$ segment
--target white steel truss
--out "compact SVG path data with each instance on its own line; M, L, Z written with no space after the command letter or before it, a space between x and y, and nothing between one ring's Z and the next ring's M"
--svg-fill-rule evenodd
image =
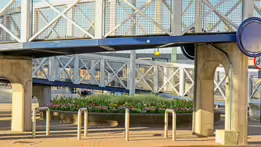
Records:
M196 26L197 15L195 11L196 7L195 0L182 0L180 3L179 0L146 0L142 1L122 0L68 0L64 1L50 0L42 0L38 1L30 0L26 0L30 3L22 3L16 0L9 0L2 6L0 5L0 29L0 34L3 35L5 33L10 36L11 40L18 42L28 42L41 39L43 40L56 39L92 38L90 39L105 38L114 35L152 35L159 34L176 35L174 34L182 35L185 33L190 32L192 28ZM244 7L251 7L254 12L252 16L261 17L261 12L260 1L254 0L254 6L243 5L246 0L200 0L202 7L199 12L203 14L201 16L202 23L198 27L208 32L218 32L236 31L239 25L243 20L245 15L250 13L244 13ZM20 30L31 30L34 31L28 34L28 39L24 39L26 35ZM26 9L31 2L33 9L29 12L21 12L29 10ZM5 24L3 22L4 19L8 19L9 23ZM33 24L32 29L25 24ZM32 19L24 20L26 15ZM101 8L100 4L104 4L104 8ZM100 11L95 9L100 7ZM16 13L18 17L13 17ZM176 26L182 28L172 28ZM23 21L32 21L27 23ZM181 7L182 10L176 9ZM29 28L20 28L22 27L27 27ZM100 31L104 29L107 31ZM237 17L232 17L236 15Z
M172 92L176 95L184 96L187 95L192 95L192 90L194 85L193 74L194 65L183 64L179 64L141 60L136 60L136 79L132 79L128 76L130 60L127 58L114 57L91 54L80 55L64 56L36 59L33 60L33 77L36 78L45 79L51 81L62 81L71 82L75 84L89 84L96 85L101 87L108 86L123 88L127 90L129 81L134 80L137 89L146 90L158 93L159 92ZM214 80L214 91L218 97L225 99L225 82L226 78L223 68L217 68L217 72L220 78ZM252 82L252 90L255 90L257 81L254 77L257 71L253 69L249 69L249 78Z

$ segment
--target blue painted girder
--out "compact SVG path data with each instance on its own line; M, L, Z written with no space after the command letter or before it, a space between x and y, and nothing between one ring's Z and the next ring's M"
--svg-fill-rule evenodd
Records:
M132 50L165 47L171 47L180 46L186 44L209 43L225 43L236 42L236 33L216 33L214 34L198 34L179 36L151 36L129 37L122 37L99 39L92 39L72 40L48 41L40 41L36 42L24 43L22 48L18 49L12 49L0 50L0 54L4 55L21 56L28 56L34 58L53 56L61 55L65 55L85 53L104 52L109 51ZM113 50L108 50L108 48L115 49ZM168 46L161 46L166 45Z

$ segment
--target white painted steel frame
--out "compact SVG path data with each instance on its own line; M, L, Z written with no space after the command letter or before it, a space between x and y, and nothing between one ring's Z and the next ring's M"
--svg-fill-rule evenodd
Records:
M118 82L120 87L127 89L129 89L129 81L135 81L135 87L139 89L144 88L153 92L157 93L161 91L172 91L178 95L183 96L187 95L194 85L194 81L192 76L190 72L194 69L194 65L171 63L142 60L136 59L135 64L135 68L136 74L135 79L132 79L131 76L121 75L123 76L117 74L125 71L130 72L130 61L128 58L124 58L107 56L103 56L92 54L86 54L84 55L78 55L64 56L36 59L33 60L33 77L47 79L51 81L61 81L67 79L69 79L72 83L77 84L85 83L86 84L91 84L92 81L94 85L102 87L107 86L113 81ZM224 76L220 76L220 80L214 80L214 91L217 92L218 91L224 99L226 98L225 93L225 88L221 88L225 86L225 74L222 75ZM250 74L249 79L253 81L252 89L253 91L256 83L251 75L255 75L258 71L254 69L249 69ZM221 73L225 73L224 68L218 67L216 71ZM80 75L80 71L86 70L88 74ZM98 78L94 71L99 71L100 75ZM176 83L172 83L171 79L177 79ZM140 71L145 68L146 66L146 71L143 73ZM159 85L159 81L163 79L162 85ZM86 79L88 75L91 79ZM127 83L127 86L124 82L124 79ZM187 83L188 87L184 87ZM112 75L109 77L108 75Z

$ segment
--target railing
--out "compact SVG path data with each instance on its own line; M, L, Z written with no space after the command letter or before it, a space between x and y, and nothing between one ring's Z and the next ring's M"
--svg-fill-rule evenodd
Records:
M36 112L37 110L41 111L45 111L46 113L46 136L49 136L50 134L50 109L47 107L37 107L39 108L35 108L33 112L32 125L33 123L32 130L32 135L34 139L36 136Z
M172 115L172 141L175 141L176 139L176 112L172 109L166 109L165 114L165 119L164 134L164 138L168 138L168 121L169 123L168 118L168 113L171 113Z
M260 17L261 12L260 5L260 1L254 0L165 0L142 0L134 2L130 0L68 0L64 1L50 0L24 0L23 4L20 0L5 0L0 5L1 29L0 42L12 41L21 42L25 42L39 40L52 40L94 38L100 38L112 36L127 35L153 35L157 34L177 35L181 35L187 32L227 32L236 31L240 23L247 17L253 16ZM254 2L254 7L250 5Z
M165 123L164 128L164 138L168 138L168 113L171 113L172 115L172 141L175 141L176 139L176 112L172 109L167 109L165 110L164 125ZM130 121L130 111L127 107L125 110L125 140L128 141L129 141L129 137Z
M81 130L82 124L81 119L82 121L81 116L83 111L84 113L84 137L87 137L88 133L88 112L87 108L80 108L78 111L78 120L77 135L77 139L80 140L81 140Z
M130 111L127 107L125 110L125 140L128 141L129 141L129 135L130 121Z
M170 92L175 95L184 96L186 95L191 96L193 95L194 77L194 65L160 62L154 61L138 60L137 58L135 67L136 75L136 79L129 79L132 77L128 75L130 68L130 59L124 58L91 54L86 54L82 55L60 56L47 58L33 59L33 78L46 79L50 81L62 81L71 82L75 84L87 84L96 85L102 87L109 86L123 88L127 90L130 88L130 81L135 81L136 89L148 90L156 93L163 92ZM226 78L223 66L216 69L214 84L215 86L214 90L216 98L225 99L225 82ZM249 80L253 81L251 86L253 87L256 81L253 77L257 75L257 70L253 69L249 69Z

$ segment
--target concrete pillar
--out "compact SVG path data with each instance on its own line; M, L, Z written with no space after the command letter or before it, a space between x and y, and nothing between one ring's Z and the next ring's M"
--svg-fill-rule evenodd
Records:
M229 69L229 62L225 54L209 45L201 45L196 48L195 70L195 75L194 98L194 106L193 129L193 133L197 135L198 136L209 136L214 135L214 78L216 69L222 62L225 68L225 69Z
M228 142L224 142L224 144L228 144L247 145L248 125L248 69L248 57L241 53L236 44L237 43L232 43L234 44L225 44L221 46L220 47L224 49L228 54L230 60L232 64L232 68L230 69L229 74L227 90L228 91L226 101L226 110L225 115L226 113L225 122L225 131L223 132L233 133L235 137L234 138L230 138L230 140L226 140ZM225 140L225 136L221 136L224 137L221 139Z
M227 44L223 44L215 44L215 47L211 45L201 45L197 47L196 54L195 68L196 70L195 80L194 115L194 133L199 136L208 136L213 135L214 129L214 83L213 81L216 68L220 63L224 66L228 80L227 78L226 103L225 130L216 130L216 142L225 145L247 145L248 123L247 109L248 105L248 57L241 53L238 48L236 43L231 43Z
M12 84L12 112L11 131L22 132L31 130L31 126L32 98L32 60L28 58L6 57L1 56L0 59L0 76L2 76L8 79Z
M34 95L37 99L39 104L39 107L43 107L51 101L51 95L52 97L51 91L51 87L49 86L33 86L33 97Z

